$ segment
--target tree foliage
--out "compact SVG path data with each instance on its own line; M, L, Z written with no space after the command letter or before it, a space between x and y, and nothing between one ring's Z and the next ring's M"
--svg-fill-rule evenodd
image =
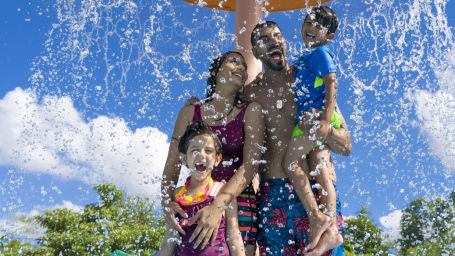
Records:
M371 213L363 205L361 210L355 218L345 220L346 226L347 226L345 238L345 253L347 256L362 255L368 256L379 255L387 255L387 247L383 243L383 239L381 235L382 231L373 221L370 217Z
M93 187L98 192L98 202L87 205L82 212L77 212L67 209L59 209L49 210L35 217L35 221L46 229L45 234L37 240L37 246L23 243L16 241L11 241L0 249L0 254L11 255L108 255L117 249L135 255L151 255L158 250L165 232L165 225L164 218L159 218L154 211L153 204L147 199L136 197L125 197L123 192L119 190L112 184L100 184Z
M427 201L421 198L412 201L404 211L401 220L401 237L397 242L398 248L401 255L455 255L455 191L451 193L450 197L445 200L438 198L431 201Z

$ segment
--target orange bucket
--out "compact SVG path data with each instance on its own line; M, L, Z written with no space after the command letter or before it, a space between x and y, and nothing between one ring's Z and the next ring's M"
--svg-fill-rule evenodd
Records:
M268 12L275 12L291 10L306 8L308 6L313 6L331 1L332 0L263 0L262 4ZM208 4L200 5L204 7L227 11L236 11L236 0L182 0L184 1L193 4L197 5L204 2Z

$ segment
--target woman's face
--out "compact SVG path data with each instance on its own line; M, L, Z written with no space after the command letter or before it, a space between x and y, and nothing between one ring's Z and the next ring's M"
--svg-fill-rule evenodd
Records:
M240 55L236 53L230 53L226 58L222 64L217 74L216 79L217 85L224 84L233 84L239 86L238 90L242 86L243 86L247 78L246 65L244 58Z

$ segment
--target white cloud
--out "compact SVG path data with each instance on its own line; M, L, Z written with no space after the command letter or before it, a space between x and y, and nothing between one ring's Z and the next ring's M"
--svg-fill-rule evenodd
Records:
M435 70L436 77L438 78L434 85L439 87L438 91L433 92L422 90L417 90L410 96L413 100L415 105L416 114L419 120L418 126L420 126L421 131L429 137L429 142L430 150L439 157L446 168L450 172L455 172L455 133L452 131L455 126L455 79L455 49L448 53L445 65Z
M396 210L385 216L379 217L379 221L384 228L383 232L385 233L387 238L391 240L395 240L400 237L400 222L402 214L402 210Z
M46 210L61 209L65 208L73 211L80 212L83 210L83 207L78 205L73 204L72 202L63 200L61 204L57 204L52 206L47 206L38 205L33 208L30 212L17 212L13 215L8 218L0 219L0 236L5 235L9 238L18 239L25 241L31 241L40 237L44 235L45 229L34 221L23 221L23 218L30 218L40 214Z
M155 197L159 194L159 182L167 155L168 148L167 135L152 127L145 127L132 131L122 119L102 116L87 122L82 119L69 97L46 96L39 103L36 95L33 91L18 88L7 93L0 101L0 165L12 165L33 173L46 173L68 179L76 179L81 180L91 185L103 182L111 182L130 192Z

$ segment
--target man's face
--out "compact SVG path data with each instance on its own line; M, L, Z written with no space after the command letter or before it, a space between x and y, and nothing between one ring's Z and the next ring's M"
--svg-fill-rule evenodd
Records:
M283 36L279 28L275 26L270 27L266 27L260 28L255 36L255 45L253 45L253 52L256 58L257 58L266 66L273 70L280 71L284 69L286 65L286 58L287 50L285 41Z

